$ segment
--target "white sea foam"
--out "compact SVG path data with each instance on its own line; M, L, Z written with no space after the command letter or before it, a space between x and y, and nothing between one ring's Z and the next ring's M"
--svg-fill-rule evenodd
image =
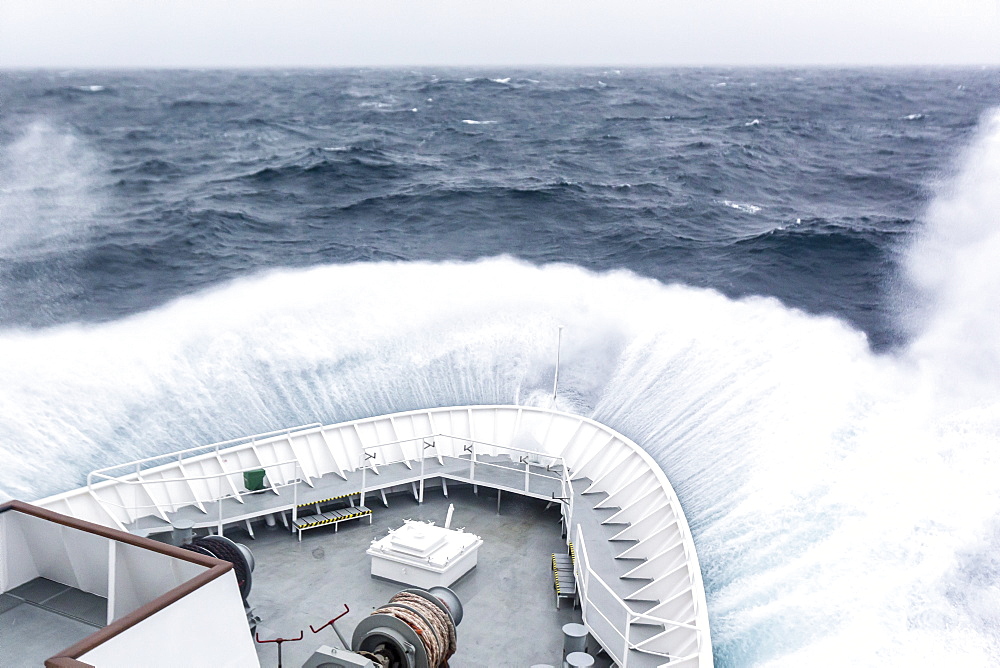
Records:
M463 124L474 125L486 125L495 124L498 122L492 120L482 121L470 119L464 119L461 121Z
M761 124L760 120L755 118L755 119L745 123L744 125L748 127L753 126L757 126Z
M983 118L977 139L966 152L955 175L940 191L925 215L924 228L910 251L907 274L915 299L908 300L918 306L907 314L906 325L916 338L910 351L915 363L939 370L933 383L975 396L993 389L1000 378L1000 259L1000 132L1000 111L994 111Z
M729 200L723 200L722 205L735 209L745 213L755 214L761 211L762 207L754 204L748 203L737 202Z
M997 183L1000 178L1000 116L991 116L952 181L933 202L907 266L923 307L910 316L914 343L896 354L873 355L863 335L834 318L808 316L765 297L733 301L711 291L666 285L625 272L596 274L568 266L537 267L503 258L471 263L368 263L270 273L232 283L114 323L0 333L0 453L5 491L25 498L81 483L86 469L121 460L295 423L336 420L427 406L518 401L545 405L551 385L556 325L565 325L558 407L595 416L643 444L663 464L686 508L705 572L718 666L998 666L1000 514L1000 373L1000 281Z

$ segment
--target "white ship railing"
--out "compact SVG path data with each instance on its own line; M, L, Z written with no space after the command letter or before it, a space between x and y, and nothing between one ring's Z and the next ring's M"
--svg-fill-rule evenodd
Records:
M38 501L43 507L106 525L141 532L170 530L170 519L181 509L201 527L248 521L265 514L292 509L330 489L368 493L408 484L419 502L426 479L455 480L561 502L566 538L577 538L581 555L578 579L586 619L596 638L621 665L640 652L655 660L685 668L710 668L713 664L704 588L693 540L677 496L659 465L637 444L615 430L583 416L527 406L464 406L416 410L327 425L311 424L186 449L93 471L84 487ZM608 539L611 554L593 562L596 542L587 550L579 525L596 541L592 509L600 514L599 524L618 533ZM249 484L245 472L265 470L267 478L262 491ZM632 601L656 602L647 614L635 612ZM637 560L640 564L621 574L621 560ZM649 624L664 626L651 636Z
M216 493L187 504L199 507L204 513L206 504L217 504L217 511L214 523L220 535L226 523L246 518L246 514L224 514L223 502L231 499L240 504L246 504L245 497L266 493L281 494L280 490L291 487L293 494L291 503L275 500L269 507L258 511L257 516L283 510L291 510L293 524L297 518L300 484L310 484L299 458L228 469L212 474L194 475L184 472L183 477L144 479L143 475L172 470L182 464L186 454L189 462L205 456L220 457L254 445L258 439L280 435L289 435L322 426L318 423L190 448L100 469L88 474L88 487L93 493L97 480L118 483L130 490L131 502L117 503L101 495L94 495L106 510L117 509L135 519L121 527L140 533L156 525L150 520L143 524L142 519L154 517L168 524L175 504L141 503L138 498L139 491L153 485L189 484L193 481L215 481L210 486ZM568 471L562 457L533 450L440 433L364 446L358 468L361 472L360 505L364 505L366 494L385 485L369 485L368 470L378 473L377 467L398 464L412 465L414 458L405 456L404 446L420 447L417 501L423 503L426 480L441 476L438 472L427 473L425 462L428 456L442 463L449 460L468 464L468 473L457 472L448 477L475 485L486 485L518 493L544 495L554 502L573 503ZM268 483L262 490L241 489L232 481L246 472L265 471ZM483 472L492 470L523 473L523 485L500 485ZM428 449L437 450L437 440L446 439L461 446L460 452L469 453L467 457L443 454L427 454ZM532 480L558 481L558 493L532 489ZM482 455L520 455L508 465L483 460ZM397 457L377 456L393 446L404 454ZM290 466L295 468L290 477L283 469ZM161 462L156 466L144 468L150 462ZM114 476L110 471L128 471Z
M629 640L633 623L642 622L695 631L698 635L697 646L701 646L703 630L694 625L635 611L591 568L582 526L577 525L574 546L576 553L575 570L583 621L598 640L621 668L627 668L631 649L661 657L670 662L681 662L699 657L700 650L685 656L678 656L640 647Z
M293 505L298 491L298 484L302 482L301 467L296 460L265 464L208 475L186 475L183 481L212 480L216 481L217 494L210 498L201 500L200 504L217 503L217 512L214 524L218 534L222 536L224 525L243 517L223 514L223 502L230 499L245 505L245 497L267 493L280 494L279 489L291 487L293 491ZM155 526L150 521L145 527L142 520L147 518L156 517L166 522L170 521L168 515L171 511L165 511L162 506L154 503L140 503L137 498L139 490L143 485L181 482L181 479L172 479L150 481L139 478L115 477L114 482L128 486L132 493L133 503L116 503L106 498L98 497L99 503L107 509L114 508L130 513L137 519L122 528L138 535ZM289 465L295 466L296 476L288 482L272 484L260 490L244 490L236 492L222 492L223 479L235 475ZM139 511L149 511L144 514Z
M367 489L367 471L371 470L377 474L377 467L413 461L403 457L376 462L377 454L372 457L368 453L376 453L390 447L418 441L421 447L419 491L417 500L422 503L424 498L424 484L427 477L425 462L428 456L426 451L431 448L438 450L437 439L448 439L462 446L461 452L469 452L469 458L443 454L430 455L441 464L446 460L469 462L468 476L460 476L467 482L497 487L496 483L481 475L477 479L476 472L477 468L495 469L507 472L519 470L512 466L481 460L482 454L505 454L516 453L521 455L516 463L511 456L512 464L523 464L523 487L506 487L519 493L538 494L531 489L531 479L560 481L559 495L552 500L557 501L567 496L570 486L568 470L562 457L527 449L441 433L426 436L364 446L359 467L362 472L362 480L360 501L363 506ZM558 470L558 475L548 475L531 467L539 468L550 473ZM438 477L437 473L429 477Z
M280 435L290 436L301 431L322 427L322 423L311 423L303 425L264 432L258 434L236 438L179 450L164 454L147 457L95 470L89 473L87 477L87 488L92 488L95 478L120 482L126 482L131 475L138 474L144 469L157 467L174 461L182 463L186 454L190 460L192 453L200 455L211 454L219 455L220 450L234 448L240 445L252 446L256 441ZM124 469L123 473L114 475L109 472ZM151 467L145 465L153 462L161 462Z

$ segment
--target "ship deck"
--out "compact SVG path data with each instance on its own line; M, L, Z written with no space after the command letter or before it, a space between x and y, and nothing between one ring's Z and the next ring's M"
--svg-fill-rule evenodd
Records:
M405 519L430 520L443 525L449 503L456 504L452 524L482 537L477 566L452 586L464 605L464 618L457 630L458 651L449 664L454 668L489 666L523 668L536 664L561 665L562 625L580 621L580 611L564 600L556 610L552 581L551 554L567 550L561 535L559 506L534 498L502 493L498 514L497 490L480 486L476 495L470 484L449 483L447 499L441 487L427 488L423 504L418 504L411 493L389 494L387 508L377 496L366 503L373 510L372 525L363 520L304 532L301 543L279 523L271 529L255 523L253 540L238 524L226 529L226 536L250 546L256 561L250 602L261 621L257 628L261 639L297 637L303 631L304 641L283 643L284 665L301 665L319 645L341 646L334 631L329 627L314 636L309 627L319 627L349 606L350 612L336 624L348 640L358 622L406 586L370 576L370 559L365 553L371 541L402 525ZM278 665L276 644L257 645L262 667Z

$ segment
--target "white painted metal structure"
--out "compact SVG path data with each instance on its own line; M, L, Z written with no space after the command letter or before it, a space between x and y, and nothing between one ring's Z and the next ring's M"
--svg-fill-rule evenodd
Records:
M206 564L200 555L193 561L143 546L143 541L114 531L103 534L88 529L84 523L66 524L14 507L0 513L0 593L6 593L39 578L105 599L107 612L103 631L79 640L87 647L73 659L61 655L60 662L45 665L76 666L114 666L137 665L154 668L184 665L212 665L245 668L259 665L253 644L247 631L246 616L234 572L227 566ZM0 648L0 662L23 666L17 647ZM45 633L43 628L16 628L8 630L8 642L17 643L17 633ZM185 557L191 554L171 548Z
M87 487L44 499L37 505L109 526L134 530L145 522L166 526L173 514L196 509L204 526L250 518L281 509L293 509L303 493L324 487L324 480L354 480L360 470L363 493L403 484L422 485L427 478L455 479L537 497L559 499L577 557L575 566L584 620L593 635L620 666L712 667L713 663L708 617L701 572L690 531L678 500L663 471L642 448L618 432L587 418L545 409L517 406L467 406L413 411L329 425L309 425L164 455L92 473ZM263 509L244 484L243 471L265 469L272 502ZM518 482L492 479L482 471L485 466L500 469ZM222 516L223 501L245 510ZM450 462L461 464L461 473L446 468ZM425 470L432 459L440 469Z
M433 587L448 587L477 565L477 552L483 541L479 536L459 530L436 526L432 523L409 520L399 529L391 529L388 535L373 542L367 552L371 559L371 574L404 584L429 589Z

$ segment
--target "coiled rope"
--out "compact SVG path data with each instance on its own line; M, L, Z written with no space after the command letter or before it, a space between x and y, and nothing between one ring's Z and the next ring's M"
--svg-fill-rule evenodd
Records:
M457 648L456 630L451 618L443 609L418 594L402 591L393 596L386 605L376 610L371 614L385 614L399 619L411 627L421 640L427 653L429 668L448 668L448 660L455 652Z

